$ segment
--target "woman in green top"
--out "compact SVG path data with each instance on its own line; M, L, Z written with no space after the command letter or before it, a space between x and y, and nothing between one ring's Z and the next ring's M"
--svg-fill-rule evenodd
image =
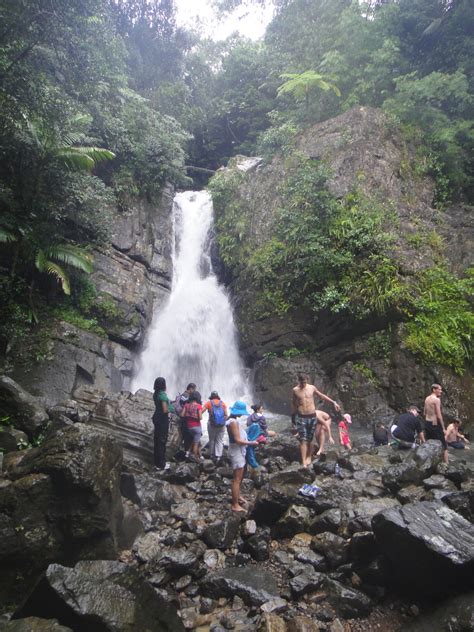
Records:
M154 465L159 469L165 469L169 468L169 463L166 463L166 445L168 437L169 425L169 412L172 412L172 406L166 393L166 382L164 377L157 377L154 383L154 393L153 397L155 405L155 411L152 419L154 426Z

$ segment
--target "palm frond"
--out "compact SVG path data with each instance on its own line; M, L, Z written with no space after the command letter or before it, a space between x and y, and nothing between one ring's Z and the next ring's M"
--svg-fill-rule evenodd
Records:
M114 159L116 154L106 149L95 147L68 147L57 148L56 153L57 157L71 170L83 170L92 171L96 164L102 161Z
M93 270L93 256L81 248L72 244L57 244L50 247L44 251L46 258L50 259L54 259L75 268L90 274Z
M8 243L12 242L16 240L16 236L10 231L2 227L0 227L0 243Z
M60 284L64 293L67 295L71 294L69 278L65 270L58 264L50 260L46 260L44 272L50 275L55 277Z

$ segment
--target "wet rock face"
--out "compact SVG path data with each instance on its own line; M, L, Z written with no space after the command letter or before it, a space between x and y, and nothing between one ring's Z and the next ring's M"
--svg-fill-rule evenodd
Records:
M115 315L106 318L99 317L100 323L107 335L101 336L78 328L68 323L59 323L51 337L48 350L49 359L38 364L32 363L26 367L16 366L11 375L16 381L36 394L49 406L70 397L75 389L84 384L109 392L116 392L129 387L135 355L143 342L146 329L150 323L155 309L159 308L167 299L171 285L172 268L171 255L172 218L171 214L173 194L172 188L165 188L160 202L155 205L140 199L133 201L129 210L125 213L117 211L114 217L114 232L111 245L94 252L94 270L91 277L97 292L97 306L105 302Z
M51 565L24 604L15 614L15 618L38 616L46 618L55 616L63 625L69 626L77 632L134 632L138 630L159 630L177 632L185 629L175 609L154 591L134 570L119 562L107 561L84 561L79 563L72 569L55 564Z
M459 588L464 590L474 583L474 526L440 501L409 503L400 508L391 508L375 515L372 520L372 524L378 546L389 560L394 580L403 591L417 590L422 595L433 597L442 595L449 591Z

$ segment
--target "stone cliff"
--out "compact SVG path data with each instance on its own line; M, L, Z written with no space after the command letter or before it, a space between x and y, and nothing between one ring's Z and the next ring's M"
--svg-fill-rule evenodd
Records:
M69 398L75 389L83 385L97 388L107 392L117 392L128 387L133 367L135 355L142 345L155 308L160 306L167 297L171 284L171 246L172 222L171 212L174 190L165 187L159 204L154 205L142 199L135 200L127 212L115 211L112 236L110 245L94 252L94 269L91 280L95 286L98 301L106 301L113 316L104 325L106 337L79 328L67 322L60 322L54 327L45 360L25 366L15 366L10 374L16 380L44 400L48 406Z
M231 214L246 227L245 239L256 250L271 236L277 210L281 202L280 185L295 168L293 157L297 155L322 161L328 168L327 190L338 200L356 189L368 198L380 200L386 210L387 222L395 225L393 242L387 252L407 277L436 264L442 256L452 271L459 273L472 263L474 223L470 209L458 206L441 210L434 208L435 181L420 168L416 145L397 131L380 110L360 107L309 128L298 139L292 156L278 154L270 161L236 157L226 170L238 184L225 202L216 208L216 215L226 220ZM426 366L404 347L397 322L389 326L385 318L353 319L320 311L317 315L305 308L288 311L283 317L273 314L255 317L252 306L257 297L258 290L243 267L234 266L225 270L222 276L232 289L243 354L253 371L256 394L275 410L286 414L289 410L289 393L297 372L302 369L325 391L330 393L364 425L377 420L389 421L411 401L420 405L432 382L441 381L445 388L445 409L449 415L458 415L465 421L472 419L473 380L466 374L461 378L442 366ZM436 233L436 245L427 237Z

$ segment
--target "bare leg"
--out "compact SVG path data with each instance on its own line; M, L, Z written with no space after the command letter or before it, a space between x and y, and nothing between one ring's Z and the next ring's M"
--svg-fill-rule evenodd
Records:
M231 487L232 495L232 502L231 507L232 511L240 512L244 512L246 510L239 505L240 493L240 487L244 472L244 468L238 468L233 471L233 478Z
M319 430L319 449L317 453L317 457L324 453L325 440L326 436L326 426L323 424ZM318 421L318 425L319 427L319 423Z
M447 464L449 459L448 452L448 450L444 450L443 453L443 461Z
M307 467L311 462L311 445L309 442L303 441L300 444L301 463L303 467Z

